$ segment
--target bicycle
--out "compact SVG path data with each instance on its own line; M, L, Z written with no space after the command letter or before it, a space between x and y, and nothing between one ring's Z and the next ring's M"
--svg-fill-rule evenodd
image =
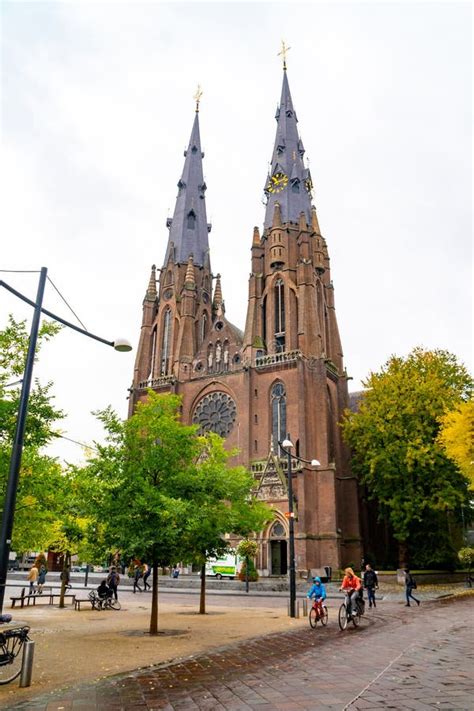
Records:
M359 597L356 600L356 614L354 615L348 611L350 608L348 595L346 593L344 601L339 608L338 619L340 629L343 631L347 628L349 622L352 621L354 627L358 627L360 623L360 620L365 611L365 604L363 599Z
M29 640L28 634L30 629L29 625L23 627L8 629L4 631L0 631L0 686L14 681L20 675L22 668L22 652L24 643Z
M101 610L113 609L117 611L121 609L121 603L117 600L115 600L112 596L108 596L104 598L99 596L96 592L92 591L88 594L92 605L92 609Z
M328 622L328 611L326 605L319 606L315 600L308 614L310 626L314 629L317 625L317 622L320 621L322 626L326 626Z

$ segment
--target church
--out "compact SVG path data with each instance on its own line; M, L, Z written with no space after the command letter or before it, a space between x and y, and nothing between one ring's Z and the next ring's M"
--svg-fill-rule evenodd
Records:
M182 397L182 419L187 424L195 423L202 432L213 431L224 437L229 447L239 451L232 463L246 466L255 476L256 494L274 508L274 520L256 536L259 544L257 568L262 576L286 575L288 567L288 521L287 456L278 444L290 436L292 444L292 487L294 492L296 569L299 573L314 568L360 563L361 545L357 479L351 474L349 453L343 442L338 424L348 403L348 384L336 315L328 245L321 232L312 197L312 179L304 159L305 150L298 131L298 122L284 61L280 103L276 115L276 130L270 169L264 184L266 203L263 229L253 228L246 323L243 330L226 319L221 276L212 272L208 236L212 226L208 223L199 120L199 95L172 219L167 219L168 241L160 270L153 264L143 303L142 323L130 397L130 413L150 388L159 393L176 393Z

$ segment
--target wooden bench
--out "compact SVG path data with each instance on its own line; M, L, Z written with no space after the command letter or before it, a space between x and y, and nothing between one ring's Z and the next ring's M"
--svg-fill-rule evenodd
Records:
M49 604L52 605L54 604L54 599L57 598L61 599L61 594L59 593L51 593L49 596ZM73 604L75 603L76 595L75 593L65 593L64 595L64 599L69 598L71 598L71 603Z
M21 596L11 596L10 599L12 603L10 607L14 608L17 602L20 602L20 607L29 606L31 602L35 606L37 600L45 601L46 604L51 604L50 599L52 591L52 588L48 588L50 592L45 595L41 594L37 592L25 594L25 588L22 588Z
M77 598L76 596L74 603L75 607L75 611L76 610L80 611L82 602L83 603L89 603L91 606L91 610L93 606L93 602L89 597L87 598Z

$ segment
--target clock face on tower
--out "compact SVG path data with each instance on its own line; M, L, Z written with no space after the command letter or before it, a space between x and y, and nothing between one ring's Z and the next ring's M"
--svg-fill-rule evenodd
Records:
M271 193L276 193L280 192L287 186L288 182L288 176L281 172L276 172L271 178L268 183L267 187L267 191Z

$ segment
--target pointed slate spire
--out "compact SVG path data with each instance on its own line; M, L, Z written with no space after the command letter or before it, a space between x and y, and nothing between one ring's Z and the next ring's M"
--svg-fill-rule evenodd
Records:
M264 224L265 228L271 227L273 219L275 203L280 203L282 223L291 222L298 224L300 215L303 211L307 222L311 224L311 209L310 174L303 161L304 149L303 144L298 134L296 113L294 109L288 82L286 68L283 75L283 81L280 105L276 115L277 123L277 129L271 164L271 174L265 186L265 191L268 197Z
M156 265L153 264L151 268L151 272L148 286L145 297L145 300L154 302L157 298L156 279Z
M188 148L185 152L185 162L181 178L178 183L179 190L176 202L173 218L166 221L169 231L168 247L165 259L165 264L171 255L176 263L187 264L189 255L194 254L194 265L199 266L204 266L209 248L208 237L211 227L207 222L205 199L206 187L203 176L202 159L205 155L201 150L198 109L195 116Z

